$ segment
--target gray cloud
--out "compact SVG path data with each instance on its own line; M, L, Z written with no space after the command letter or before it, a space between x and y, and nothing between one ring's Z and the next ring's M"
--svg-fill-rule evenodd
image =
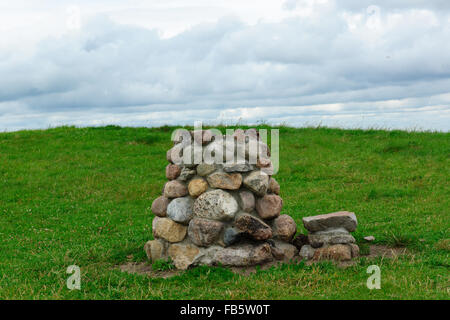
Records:
M376 19L370 15L363 16L354 27L335 9L321 12L319 17L303 18L293 17L274 23L263 22L250 26L232 17L222 19L216 23L198 25L174 37L166 39L160 38L157 31L114 23L105 16L98 16L87 22L79 32L56 38L49 38L39 43L32 54L26 53L0 52L0 128L40 127L61 122L88 124L110 121L131 124L159 124L176 122L178 115L183 115L178 122L197 120L218 120L217 114L223 111L223 119L245 117L246 112L258 112L269 120L300 123L300 118L322 120L327 117L357 115L374 113L379 118L382 113L394 120L393 114L429 108L448 119L450 76L449 42L450 36L449 16L430 11L419 13L407 10L400 16L394 17L382 12ZM410 1L366 1L341 1L339 5L348 10L358 10L370 4L399 10L407 8ZM429 9L447 5L439 1L417 2L417 6ZM320 109L320 105L339 104L339 108ZM246 119L250 121L258 120L258 115L249 114ZM442 130L448 130L448 126L443 122L437 126ZM294 2L289 2L284 7L295 10ZM266 113L254 108L266 108Z

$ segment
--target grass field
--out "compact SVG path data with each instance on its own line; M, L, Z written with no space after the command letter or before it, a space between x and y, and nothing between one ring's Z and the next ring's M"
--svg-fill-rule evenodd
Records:
M301 222L303 216L346 210L355 212L360 222L355 235L364 252L367 246L362 238L368 234L376 237L375 243L395 247L406 247L408 253L394 259L361 257L355 265L344 269L325 262L309 266L302 263L275 267L246 276L234 273L224 268L195 268L168 279L155 279L144 275L123 273L116 267L128 261L145 261L144 243L152 237L150 204L160 193L165 180L166 150L171 146L170 135L174 128L126 128L109 126L96 128L80 128L64 127L40 131L0 133L0 299L450 299L450 234L449 185L450 133L436 133L369 130L343 130L323 128L280 128L280 170L276 177L280 184L284 205L283 212L292 216L299 226L299 232L305 231ZM68 290L66 286L66 268L73 263L81 267L81 290ZM370 290L366 288L367 268L372 263L381 267L381 290Z

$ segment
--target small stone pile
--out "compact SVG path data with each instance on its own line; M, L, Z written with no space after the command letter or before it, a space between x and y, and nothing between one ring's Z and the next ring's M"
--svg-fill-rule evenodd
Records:
M355 238L349 233L356 230L357 224L356 215L352 212L343 211L333 213L302 218L304 226L309 232L308 237L302 236L297 237L294 241L300 249L300 257L309 260L327 260L346 261L359 255L359 248L355 243Z
M245 151L245 161L232 163L219 161L212 163L203 162L196 164L184 161L174 161L181 150L176 148L187 137L182 134L175 134L174 147L167 152L166 176L169 181L165 185L161 196L153 201L151 209L155 215L152 225L154 239L145 243L145 250L149 259L153 261L170 257L177 269L186 269L191 266L200 265L245 266L261 264L275 260L289 260L298 254L297 248L291 243L297 230L296 222L289 216L281 213L283 201L280 195L280 186L272 176L274 171L268 146L260 139L258 131L254 129L243 130L239 129L233 133L234 144L231 148L232 153L237 153L238 149ZM184 147L183 152L192 152L194 157L197 150L204 151L207 147L217 143L213 133L207 129L200 132L189 132L187 139L191 147L196 144L197 149ZM249 143L256 143L258 147L257 157L250 161L252 157L249 153ZM230 151L229 144L225 153ZM219 137L225 140L226 136Z

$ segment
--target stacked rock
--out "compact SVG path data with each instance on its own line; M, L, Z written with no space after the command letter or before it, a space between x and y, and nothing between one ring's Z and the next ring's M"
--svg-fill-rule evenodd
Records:
M359 255L359 248L355 243L355 238L349 233L356 230L357 224L356 215L352 212L342 211L333 213L302 218L304 226L309 232L307 239L304 239L300 251L300 256L304 259L311 260L329 260L346 261ZM295 240L301 241L299 237Z
M155 215L152 225L154 239L145 243L145 250L150 261L171 258L177 269L184 269L196 265L246 266L260 264L274 260L289 260L298 254L298 250L290 243L297 230L296 222L288 215L281 215L283 200L279 195L281 187L272 176L274 171L268 146L261 139L257 130L251 129L245 131L237 129L231 137L207 130L188 132L177 132L172 138L175 146L167 152L166 176L168 180L163 189L163 195L153 201L151 209ZM224 155L231 153L245 155L245 161L223 162L222 151ZM215 161L205 161L205 156L210 150ZM251 150L255 144L258 148L257 155L252 155ZM199 164L185 159L202 159ZM223 146L218 141L233 141Z

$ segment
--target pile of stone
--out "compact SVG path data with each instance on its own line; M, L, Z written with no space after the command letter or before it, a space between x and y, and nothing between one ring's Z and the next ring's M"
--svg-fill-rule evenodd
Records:
M308 237L302 236L297 237L294 241L300 249L300 257L309 260L327 260L346 261L359 255L359 248L355 243L355 238L349 233L356 230L357 224L356 215L352 212L343 211L333 213L302 218L304 226L309 232Z
M245 131L238 129L233 133L230 144L223 146L218 142L231 138L207 130L188 132L177 132L172 138L175 146L167 152L166 176L169 181L165 185L161 196L153 201L151 209L155 215L152 225L154 239L145 243L145 250L150 260L166 259L170 257L176 267L182 269L197 265L250 266L264 263L275 260L289 260L298 254L297 248L291 243L297 230L296 222L289 216L282 213L283 201L280 195L280 186L272 176L274 171L268 146L262 141L257 130L251 129ZM245 159L222 162L230 152L235 155L244 153ZM215 161L205 162L205 153L212 151ZM257 156L251 154L251 146L257 144ZM199 164L191 160L202 159ZM223 151L224 158L218 155Z

